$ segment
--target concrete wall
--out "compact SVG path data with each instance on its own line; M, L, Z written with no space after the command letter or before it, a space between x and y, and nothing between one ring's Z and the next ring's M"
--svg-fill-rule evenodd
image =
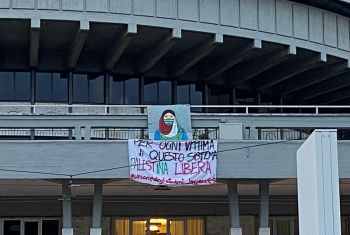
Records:
M208 216L210 217L206 217L206 229L207 235L229 235L229 231L230 227L229 222L229 217L227 216ZM241 228L242 226L242 231L244 235L255 235L256 233L256 217L254 216L241 216L240 218Z
M45 19L78 20L84 19L88 21L123 23L133 23L137 24L206 32L250 38L255 38L285 44L291 44L296 46L326 53L348 59L350 47L349 19L343 16L308 6L282 0L36 0L0 0L0 8L12 10L10 11L4 10L0 12L0 18L38 18Z
M127 141L0 141L1 154L0 165L2 166L0 172L0 178L5 179L21 179L32 178L47 179L68 178L72 175L114 167L128 166ZM219 152L218 159L218 178L248 178L252 179L267 178L296 178L296 151L303 141L296 141L274 144L269 144L257 147L241 148L269 143L268 141L250 141L246 140L240 141L222 141L219 142L219 151L228 150L224 152ZM339 141L339 170L341 178L350 178L350 157L349 159L350 148L349 141ZM82 174L73 178L129 178L129 169L126 167L123 168L87 174ZM26 171L46 172L50 174L33 173L24 172ZM22 170L23 172L12 172L7 170Z

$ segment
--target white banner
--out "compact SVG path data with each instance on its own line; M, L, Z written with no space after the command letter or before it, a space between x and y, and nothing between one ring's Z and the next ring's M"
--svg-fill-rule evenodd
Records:
M129 153L130 179L143 183L154 185L179 186L187 186L210 185L216 183L217 157L217 140L206 140L184 141L175 142L147 140L128 140Z

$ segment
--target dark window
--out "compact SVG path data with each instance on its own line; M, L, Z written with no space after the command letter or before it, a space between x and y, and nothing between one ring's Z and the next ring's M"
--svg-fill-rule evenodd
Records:
M73 77L73 102L78 103L88 103L89 99L89 95L88 94L89 92L88 75L84 74L74 74Z
M203 96L202 92L196 89L196 85L195 84L191 84L190 87L190 103L194 105L199 105L203 104L202 100Z
M187 84L185 85L178 85L177 88L177 103L180 104L190 104L190 92L189 85Z
M18 220L5 220L4 223L4 235L20 235L20 221Z
M0 99L6 101L12 101L14 97L14 73L10 72L0 72Z
M83 74L74 74L73 77L73 102L76 103L93 103L97 104L104 103L104 76L98 76Z
M104 76L102 75L98 76L89 76L89 103L97 103L99 104L104 103Z
M36 73L36 101L45 102L64 102L68 101L68 77L66 74L52 73Z
M7 101L29 101L30 99L30 73L24 72L0 72L0 100Z
M140 104L139 103L139 79L135 78L131 78L133 79L126 80L125 83L125 104L134 105Z
M38 235L38 222L25 222L24 227L25 225L24 230L24 235Z
M50 102L51 100L52 81L51 77L51 73L36 73L36 101Z
M229 103L229 94L227 90L221 87L213 86L212 85L209 89L209 104L212 105L228 105Z
M59 235L59 221L57 220L43 220L42 223L42 235Z
M68 74L64 74L54 73L52 75L52 101L61 102L67 102L68 100Z
M110 103L113 104L124 104L124 81L117 81L115 76L110 76Z
M14 100L19 101L29 101L30 99L30 80L31 76L29 72L16 72L15 75L15 86L14 84L15 91L15 95Z
M144 89L144 103L148 105L154 105L158 104L158 83L152 83L148 84L145 84Z
M160 81L158 84L158 94L159 100L158 104L163 105L167 105L172 103L172 83L169 81Z

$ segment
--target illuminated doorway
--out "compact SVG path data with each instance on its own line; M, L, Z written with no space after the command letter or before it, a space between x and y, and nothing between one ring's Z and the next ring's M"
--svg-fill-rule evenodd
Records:
M203 219L193 218L186 219L162 218L131 219L118 218L113 221L113 226L112 235L205 235L204 221Z

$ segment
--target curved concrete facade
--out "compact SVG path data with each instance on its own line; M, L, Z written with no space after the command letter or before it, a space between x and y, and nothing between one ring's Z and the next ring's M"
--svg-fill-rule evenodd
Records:
M334 13L288 1L270 0L167 0L75 0L1 0L0 5L0 18L14 18L39 19L102 22L140 25L178 29L218 34L217 39L221 42L223 35L256 39L300 47L347 59L349 59L350 41L349 22L348 18Z

